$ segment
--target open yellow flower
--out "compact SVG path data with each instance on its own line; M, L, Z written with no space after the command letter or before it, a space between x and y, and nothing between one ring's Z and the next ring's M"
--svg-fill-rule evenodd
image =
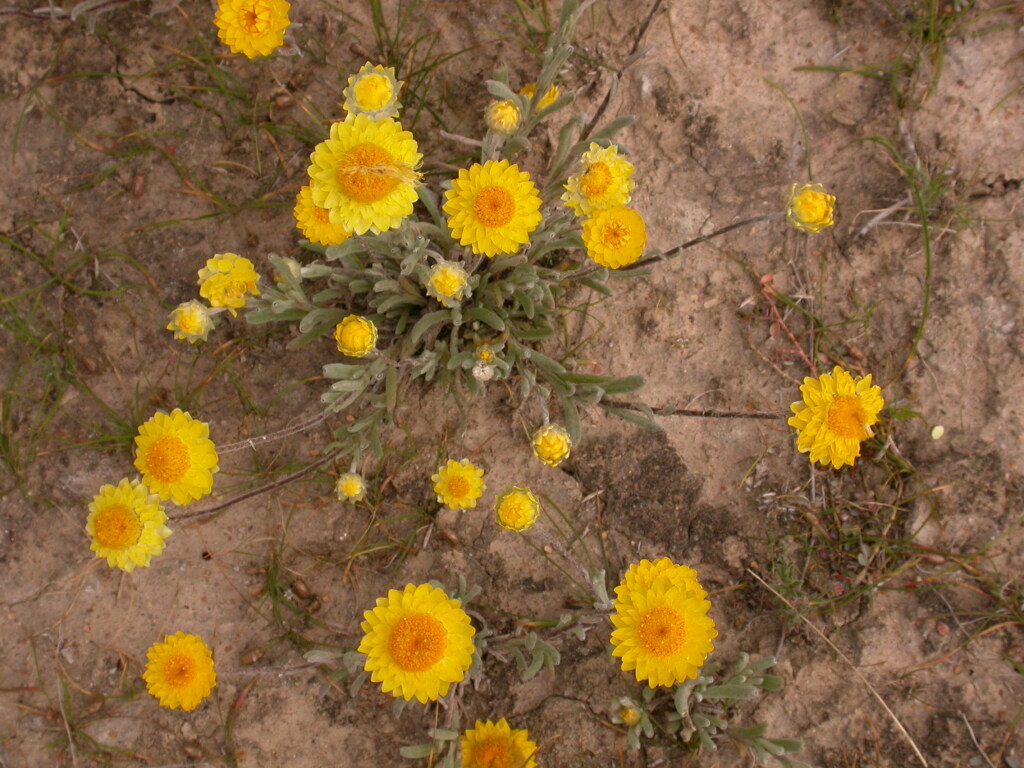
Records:
M207 299L213 308L225 307L233 316L237 316L237 309L244 307L247 294L260 295L257 285L259 276L250 260L233 253L225 253L214 255L198 273L201 297Z
M797 448L802 453L809 453L810 462L824 465L831 464L836 470L845 465L853 465L860 452L860 443L873 434L871 428L878 420L878 414L885 405L880 387L872 384L872 375L854 378L838 365L831 374L825 373L817 378L805 377L800 390L803 399L790 405L794 415L786 422L798 431Z
M213 20L218 30L218 38L234 53L242 53L250 59L260 55L268 55L283 44L285 31L290 23L288 15L290 4L284 0L218 0L218 7Z
M331 223L329 211L316 205L313 201L310 187L306 185L301 188L297 196L293 212L297 227L307 240L326 246L339 245L349 238L350 234L341 226Z
M625 206L630 202L635 183L632 178L634 167L624 156L620 155L616 145L602 147L594 141L581 156L577 172L569 176L561 199L581 217L588 216L596 211Z
M646 559L632 565L627 569L622 581L614 590L616 595L615 610L620 611L632 606L634 592L645 593L657 578L664 576L669 578L673 583L682 585L703 600L708 595L698 582L696 571L684 565L676 564L666 556L653 562Z
M552 467L557 467L570 455L572 444L569 434L565 428L555 424L547 424L537 430L532 439L532 447L534 455L544 463Z
M492 100L488 105L484 114L485 123L489 129L502 136L510 136L517 130L522 121L521 111L516 103L511 100Z
M556 85L552 84L548 89L540 100L537 106L538 111L545 109L553 103L560 95L560 90ZM519 90L519 94L526 97L528 100L532 100L536 92L537 83L532 82L526 84Z
M197 341L206 341L209 332L214 328L214 322L208 307L197 300L191 300L181 304L170 313L170 323L166 326L166 330L173 331L175 339L186 340L192 345Z
M158 699L161 706L188 711L194 710L203 699L207 697L216 685L216 675L213 657L209 648L200 637L179 631L175 634L165 636L164 641L152 644L147 653L147 665L143 676L149 693Z
M445 307L451 307L455 306L470 294L469 275L459 263L450 261L443 261L431 267L426 283L426 293L435 298Z
M151 556L158 556L163 552L166 538L173 532L165 525L167 517L156 496L137 480L122 479L116 487L109 484L103 485L88 507L90 511L86 523L86 531L91 539L90 549L106 561L111 568L115 567L130 573L137 567L149 567Z
M378 336L375 324L367 318L356 315L348 315L337 324L334 334L338 350L344 354L354 357L362 357L371 353L376 347Z
M540 515L540 505L536 496L527 487L509 487L496 499L494 507L496 522L502 527L513 532L522 533L533 527Z
M357 651L366 654L365 670L371 673L371 681L382 684L382 691L407 700L414 698L423 703L446 695L452 683L461 682L471 664L474 651L473 638L475 631L459 600L449 598L444 591L429 584L408 584L403 591L389 590L387 596L378 598L374 608L365 612L361 627L364 634Z
M178 505L186 505L212 492L213 474L219 470L217 452L214 444L209 438L209 426L177 408L169 414L159 412L140 426L135 441L137 454L134 465L142 475L142 483L163 501L171 499Z
M341 474L336 484L336 493L340 501L345 501L356 502L362 500L366 494L366 487L365 482L362 476L353 472Z
M615 269L632 264L642 255L646 242L646 229L644 220L638 212L628 208L620 207L595 212L592 216L584 220L582 230L582 237L588 256L600 266Z
M397 99L403 82L397 80L394 68L377 65L367 62L356 73L348 78L347 85L343 92L344 98L343 108L350 114L363 114L374 120L379 120L391 117L397 117L401 105Z
M477 467L468 460L457 461L449 459L431 478L438 502L453 510L473 508L483 493L485 486L483 479L484 470Z
M537 751L537 745L529 739L529 732L524 729L512 729L504 717L495 722L477 720L474 727L466 730L460 738L463 768L537 768L537 763L534 757Z
M540 195L529 174L503 160L476 164L467 169L460 169L458 177L452 181L452 188L445 193L446 201L442 209L448 214L448 224L452 231L452 236L464 246L471 246L473 252L492 257L498 254L515 253L524 244L529 243L529 234L535 230L542 220Z
M671 686L678 682L696 678L698 671L714 648L712 641L718 634L713 620L707 614L711 604L701 588L693 589L682 580L674 579L669 571L658 576L644 589L636 585L631 589L629 603L616 601L616 612L610 617L615 628L611 634L612 656L620 658L623 671L633 671L638 682L647 681L650 687Z
M391 118L375 120L364 114L350 115L345 121L332 124L329 138L316 146L311 155L308 171L313 201L317 205L330 211L330 222L360 236L369 231L376 234L397 227L410 214L417 199L420 174L416 169L422 159L412 134Z
M815 233L834 224L834 207L836 200L835 196L826 193L823 186L819 183L803 184L794 184L787 197L786 204L786 217L790 224L800 231L811 233Z

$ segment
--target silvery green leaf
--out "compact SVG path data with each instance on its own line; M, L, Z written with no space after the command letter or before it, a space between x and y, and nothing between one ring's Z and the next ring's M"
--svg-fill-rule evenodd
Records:
M345 652L339 651L333 651L321 649L314 649L303 654L304 658L311 663L318 664L323 664L343 658Z
M422 759L430 757L434 750L434 745L430 743L417 745L400 747L399 752L401 756L410 759Z

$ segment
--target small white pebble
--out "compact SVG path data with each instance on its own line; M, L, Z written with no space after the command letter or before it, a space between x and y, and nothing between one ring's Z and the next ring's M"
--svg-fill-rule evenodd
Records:
M933 440L937 440L941 439L944 434L944 427L940 425L937 425L932 428L930 435Z

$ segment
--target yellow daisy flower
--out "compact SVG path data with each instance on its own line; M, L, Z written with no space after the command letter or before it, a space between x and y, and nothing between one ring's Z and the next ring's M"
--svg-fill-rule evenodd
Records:
M483 479L484 470L477 467L468 460L455 461L449 459L431 478L438 502L453 510L473 508L483 493L485 486Z
M366 489L365 482L361 475L352 472L342 474L339 478L336 484L336 491L339 501L345 501L356 502L362 500L366 494Z
M134 465L142 475L142 483L163 501L172 498L176 504L184 506L210 493L213 485L213 474L219 470L217 452L214 444L209 438L209 426L176 408L169 415L160 411L139 427L139 433L135 438L137 454Z
M569 176L561 199L581 217L588 216L596 211L625 206L630 202L635 183L631 178L634 172L634 166L620 154L617 146L602 147L596 143L591 143L588 150L581 155L578 172Z
M611 635L612 655L621 659L622 671L634 671L637 682L646 681L650 687L671 686L678 682L696 678L698 671L714 648L712 641L718 634L713 620L707 614L711 603L699 592L666 573L656 577L645 589L633 588L629 604L617 604L611 620L615 628Z
M201 297L207 299L213 308L226 307L233 316L237 316L237 309L245 306L246 294L260 295L257 285L259 276L250 260L233 253L225 253L214 255L198 273Z
M836 200L835 196L826 193L821 183L803 184L805 185L794 184L787 197L786 204L786 219L798 230L810 233L815 233L834 224L834 207Z
M600 266L616 269L632 264L642 255L646 242L646 229L644 220L638 212L628 208L620 207L595 212L592 216L583 221L582 236L589 257Z
M553 103L560 95L560 90L556 85L552 84L549 88L539 102L537 106L538 111L545 109ZM525 97L529 100L532 100L536 92L537 83L533 82L524 85L519 91L519 94Z
M382 691L407 700L414 698L423 703L446 695L451 684L461 682L471 664L474 651L473 638L475 631L459 600L449 598L444 591L429 584L408 584L403 591L389 590L388 596L376 599L376 607L365 612L361 626L364 636L357 650L367 656L364 669L371 674L371 681L382 684Z
M363 114L374 120L378 120L391 117L397 117L401 105L397 98L403 82L397 80L394 68L374 65L367 61L357 73L348 77L347 86L343 92L345 99L343 107L349 114Z
M634 592L644 593L648 590L655 579L664 576L669 578L673 583L682 585L703 600L708 595L698 582L696 571L684 565L675 564L667 556L652 562L644 558L638 563L630 565L625 574L622 581L615 589L616 598L615 607L616 611L623 610L633 605L632 596Z
M540 515L540 505L536 496L527 487L509 487L496 499L494 507L496 522L502 527L513 532L522 533L533 527Z
M167 517L156 496L137 480L122 479L116 487L109 484L103 485L88 507L90 511L86 523L86 531L91 539L90 549L106 561L111 568L119 568L130 573L138 566L149 567L151 556L159 556L164 550L166 538L173 532L165 525Z
M208 334L214 327L214 322L208 307L197 300L191 300L181 304L170 313L170 323L166 326L166 330L173 331L175 339L186 340L192 345L197 341L206 341Z
M314 204L310 188L307 184L301 188L297 196L293 212L297 227L307 240L326 246L339 245L349 238L350 234L342 227L331 223L329 211Z
M218 30L218 38L234 53L242 53L250 59L260 55L268 55L283 44L285 31L290 23L288 16L290 4L284 0L218 0L218 7L213 20Z
M466 730L460 738L463 768L537 768L537 763L534 757L537 752L537 745L529 739L528 731L524 729L512 729L504 717L495 722L477 720L474 727Z
M447 261L442 261L431 268L426 281L426 293L435 298L445 307L452 307L470 295L469 276L465 269L457 262Z
M534 455L544 463L552 467L556 467L570 455L572 444L569 434L563 427L553 424L548 424L537 430L532 439L532 447Z
M164 641L152 644L147 653L147 665L143 676L149 693L158 699L161 706L186 711L193 711L203 699L207 697L216 685L216 673L211 651L199 636L180 632L165 636Z
M510 100L492 100L488 105L484 114L485 123L489 129L502 136L510 136L518 129L522 121L521 111L516 103Z
M310 157L309 172L313 203L330 211L330 222L360 236L368 231L376 234L399 226L404 218L411 214L418 195L417 191L420 175L416 170L422 158L413 135L392 119L373 120L365 114L350 115L345 121L332 124L329 138L315 147Z
M853 465L860 452L860 443L873 434L871 428L878 420L878 414L885 404L880 387L872 385L872 375L854 378L838 365L831 374L825 373L817 378L805 377L800 390L803 399L790 405L794 415L786 422L798 431L797 448L802 453L809 453L810 462L824 465L831 464L836 470L845 465Z
M348 315L337 324L334 334L338 350L344 354L354 357L362 357L371 353L376 347L378 336L375 324L367 318L356 315Z
M474 253L482 253L490 257L505 253L515 253L524 244L529 243L529 235L541 222L541 198L528 173L520 171L517 165L510 165L507 160L472 165L469 169L460 169L458 177L452 181L452 189L445 192L446 200L443 209L448 215L448 223L454 237L464 246L470 245Z

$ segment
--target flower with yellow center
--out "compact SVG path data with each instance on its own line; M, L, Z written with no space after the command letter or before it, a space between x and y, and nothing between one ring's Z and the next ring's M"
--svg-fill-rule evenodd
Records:
M259 276L250 260L233 253L225 253L214 255L198 273L201 297L207 299L213 308L225 307L233 316L237 316L237 309L244 307L247 294L260 295L257 285Z
M502 136L509 136L515 133L522 121L521 111L516 103L511 100L492 100L488 105L484 114L485 123L490 130Z
M403 591L389 590L387 596L378 598L374 608L365 612L361 627L364 634L357 651L366 654L364 669L371 674L371 681L382 684L382 691L407 700L414 698L425 704L447 694L451 684L461 682L471 664L474 651L473 638L475 631L459 600L449 598L443 590L428 584L408 584Z
M484 470L477 467L468 460L457 461L449 459L431 478L438 502L453 510L473 508L483 493L485 486L483 479Z
M802 453L809 453L810 462L824 465L831 464L836 470L845 465L853 465L860 452L860 443L873 434L871 426L878 422L878 415L884 405L880 387L872 384L872 375L854 378L838 365L831 374L825 373L817 378L805 377L800 390L803 399L790 405L793 412L787 423L797 430L797 448Z
M142 483L162 500L173 499L174 503L184 506L210 493L213 485L213 474L219 470L217 449L209 437L209 426L177 408L169 414L159 412L139 427L139 433L134 439L137 453L134 465L142 475Z
M646 592L657 577L666 576L674 583L683 585L688 590L696 594L702 599L706 598L707 594L698 582L696 571L684 565L675 564L666 556L653 562L646 559L631 565L627 570L622 581L614 590L616 595L615 610L623 610L633 605L632 596L634 592Z
M347 86L343 91L344 99L343 108L352 115L362 114L374 120L397 117L401 105L397 99L403 82L397 80L394 68L381 66L366 62L357 73L348 77Z
M448 215L448 223L454 237L462 246L470 245L474 253L482 253L490 257L500 254L517 252L523 244L529 243L529 236L542 220L540 195L529 175L505 160L475 164L468 169L460 169L458 177L452 181L452 189L445 192L446 200L443 209Z
M214 22L218 30L218 38L234 53L242 53L250 59L260 55L268 55L283 44L285 31L290 23L288 15L290 4L284 0L218 0L218 8L214 17Z
M447 261L442 261L431 268L426 281L426 293L435 298L445 307L453 307L470 295L469 276L465 269L457 262Z
M572 444L570 436L566 429L558 425L548 424L537 430L532 439L532 447L534 455L544 463L552 467L557 467L570 455Z
M536 496L527 487L509 487L496 499L494 507L496 522L502 527L513 532L522 533L533 527L540 515L540 505Z
M170 323L166 326L166 330L173 331L175 339L186 340L192 345L197 341L206 341L208 334L214 327L214 322L208 307L197 300L191 300L181 304L170 313Z
M363 357L371 353L376 347L378 336L375 324L367 318L356 315L348 315L337 324L334 333L338 351L346 355L354 357Z
M835 196L826 193L823 186L818 183L800 185L794 184L787 197L785 210L787 221L797 229L804 232L815 233L834 224L834 207L836 200Z
M297 196L293 212L297 227L307 240L326 246L339 245L349 238L350 234L341 226L331 223L329 211L314 204L310 188L307 184L301 188Z
M580 159L577 172L569 176L561 199L581 217L588 216L596 211L625 206L630 202L635 183L632 178L634 166L620 154L617 145L602 147L596 143L591 143Z
M358 502L364 498L366 494L366 486L363 477L359 474L352 472L341 474L336 484L336 493L340 501Z
M147 653L147 665L143 677L149 693L158 699L160 705L173 709L179 708L186 712L194 710L203 699L207 697L216 685L216 674L212 652L199 636L180 632L165 636L164 641L152 644Z
M537 768L537 763L534 757L537 751L537 745L529 739L529 732L524 729L512 729L504 717L495 722L477 720L473 728L466 730L460 738L463 768Z
M308 171L313 201L318 206L329 210L330 222L360 236L369 231L376 234L395 228L410 214L417 199L420 174L416 169L422 159L412 134L391 118L374 120L363 113L332 124L329 138L316 146L311 155Z
M136 567L149 567L151 556L158 556L163 553L166 538L173 532L165 525L167 517L156 496L137 480L122 479L116 487L109 484L103 485L88 507L90 511L86 523L86 531L91 539L90 549L98 556L106 559L109 566L131 573Z
M553 103L560 95L560 90L556 85L552 84L548 89L540 100L537 106L538 111L545 109ZM534 82L525 85L520 89L519 94L532 101L536 92L537 84Z
M646 229L644 220L637 211L627 208L619 207L595 212L592 216L584 220L582 230L582 237L588 256L600 266L615 269L632 264L642 255L646 242Z
M707 614L711 606L701 588L693 589L687 584L673 578L669 572L656 576L646 588L633 588L629 604L617 602L611 620L615 628L611 634L612 656L620 658L623 671L633 671L638 682L647 681L650 687L671 686L678 682L696 678L698 671L714 648L712 641L718 634L713 620Z

